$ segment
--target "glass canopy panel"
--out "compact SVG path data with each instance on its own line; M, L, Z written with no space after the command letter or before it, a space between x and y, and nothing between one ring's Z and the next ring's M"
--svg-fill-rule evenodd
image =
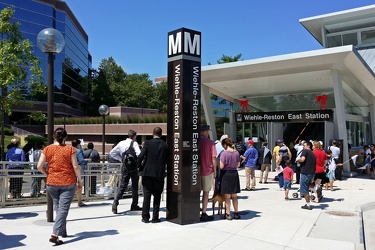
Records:
M340 46L342 46L341 35L334 35L336 36L331 36L327 37L327 42L328 48Z
M333 92L324 92L326 93L318 92L312 93L304 93L293 95L284 95L268 96L254 97L248 98L249 102L249 112L260 111L268 112L269 111L281 111L304 110L316 110L320 109L321 101L317 101L317 97L324 94L327 96L326 105L327 109L335 108L335 105ZM322 108L326 108L323 105Z
M354 46L358 45L357 33L350 33L348 34L344 34L342 35L343 41L343 45L354 45Z
M369 31L365 31L361 32L361 37L362 45L364 45L375 44L375 30L367 30Z

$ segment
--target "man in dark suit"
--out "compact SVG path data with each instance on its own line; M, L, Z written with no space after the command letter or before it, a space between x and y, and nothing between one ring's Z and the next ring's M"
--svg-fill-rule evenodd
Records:
M159 215L161 196L164 186L164 179L166 175L166 166L168 159L168 147L166 143L161 139L162 133L162 129L159 127L155 127L153 130L153 139L146 141L138 158L139 175L142 176L143 193L144 201L143 199L142 218L142 222L149 223L150 217L150 212L149 214L150 207L151 195L155 196L154 197L153 206L153 214L152 223L156 223L160 222ZM146 162L142 163L143 159Z

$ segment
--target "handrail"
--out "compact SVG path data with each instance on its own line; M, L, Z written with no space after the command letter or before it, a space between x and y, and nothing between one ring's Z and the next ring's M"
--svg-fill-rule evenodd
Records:
M37 197L31 197L31 187L36 178L43 178L46 176L35 169L31 169L37 165L37 162L20 162L0 161L0 207L4 207L8 205L26 205L46 203L46 197L44 193L39 193ZM111 163L105 162L103 163L89 163L85 166L85 170L83 176L85 185L83 196L85 200L100 199L107 199L113 197L120 183L121 169L121 163ZM10 197L13 195L9 191L10 180L13 178L22 178L22 197L18 198ZM17 165L23 165L23 168L8 169L8 164Z

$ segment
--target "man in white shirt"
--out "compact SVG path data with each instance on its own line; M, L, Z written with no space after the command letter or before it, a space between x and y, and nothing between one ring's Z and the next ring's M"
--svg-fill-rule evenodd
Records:
M342 180L343 166L337 166L337 163L339 163L340 149L338 146L338 142L334 140L332 142L332 146L328 147L329 151L330 149L332 153L332 156L331 156L334 161L334 162L336 165L335 174L335 178L338 180Z
M128 186L130 178L132 182L132 202L130 210L133 211L140 211L143 209L138 206L138 184L139 180L138 171L131 172L129 173L125 167L122 167L121 172L122 173L120 187L114 199L112 207L112 212L117 215L117 207L119 203L119 199L121 199L125 191ZM127 139L119 142L109 153L110 162L122 162L122 155L130 146L133 141L133 147L137 156L141 153L140 149L138 144L136 140L137 135L134 130L129 130Z

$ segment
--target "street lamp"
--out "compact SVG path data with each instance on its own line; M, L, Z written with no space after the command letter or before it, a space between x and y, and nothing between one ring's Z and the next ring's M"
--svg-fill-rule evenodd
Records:
M47 121L47 129L48 143L51 144L53 143L54 115L54 54L60 53L63 49L65 45L64 37L62 35L58 30L51 28L46 28L39 32L37 39L37 44L40 50L44 53L48 53L48 92Z
M54 54L60 53L63 49L65 45L64 37L62 35L58 30L51 28L46 28L39 32L37 39L37 44L40 50L44 53L48 53L48 93L47 116L47 129L48 145L53 143L54 115ZM53 222L53 204L51 196L47 193L47 222Z
M109 108L108 106L103 104L98 109L98 110L100 114L103 118L102 133L102 148L103 162L105 161L104 157L105 153L105 118L109 113Z

